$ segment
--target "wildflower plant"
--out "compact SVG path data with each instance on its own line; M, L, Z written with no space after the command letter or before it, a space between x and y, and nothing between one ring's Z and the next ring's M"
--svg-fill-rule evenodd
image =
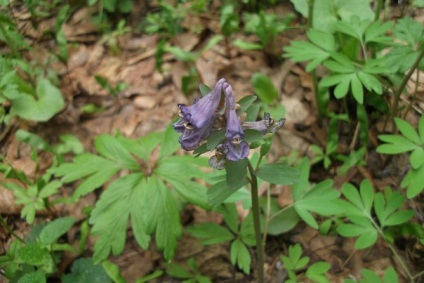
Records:
M220 79L211 91L202 91L206 94L192 105L178 104L180 118L173 125L175 131L181 134L179 141L182 148L199 155L208 152L214 153L209 160L209 165L219 170L225 169L225 175L222 180L214 185L208 190L209 202L214 207L218 206L233 193L250 183L252 203L252 211L257 252L258 276L258 282L264 282L263 257L263 252L259 217L258 184L257 177L269 183L278 184L291 184L297 181L297 171L284 163L270 164L263 164L263 158L271 148L270 136L284 125L285 119L275 121L268 113L264 113L263 119L256 121L259 109L254 103L256 96L246 96L236 103L232 86L224 79ZM248 159L251 149L259 148L260 157L256 159L256 166ZM251 176L247 178L247 170ZM203 90L208 89L202 86Z

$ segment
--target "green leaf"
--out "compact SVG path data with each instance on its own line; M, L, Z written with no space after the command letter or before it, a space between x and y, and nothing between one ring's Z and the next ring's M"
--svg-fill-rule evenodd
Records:
M303 268L307 265L309 261L309 257L302 257L302 249L300 245L301 244L297 244L289 246L288 252L288 256L281 255L281 260L284 262L285 268L291 271L295 271Z
M410 156L410 162L412 166L413 169L417 169L423 165L424 163L424 149L422 148L417 148L413 150Z
M384 280L383 278L384 283L398 283L398 276L395 270L395 269L391 266L387 268L384 274Z
M382 141L387 143L383 144L377 147L377 152L387 154L397 154L413 150L417 148L417 145L413 143L407 139L402 136L398 135L379 135L378 138Z
M115 256L121 253L124 247L126 238L126 232L130 215L132 221L134 233L137 241L143 248L147 248L150 239L145 227L145 216L144 212L145 194L148 184L142 175L138 173L134 173L118 179L109 185L107 189L101 196L97 202L90 216L89 223L93 225L92 234L99 236L94 247L94 254L93 258L95 262L99 262L107 258L111 250ZM147 202L150 208L152 204Z
M285 163L277 163L275 164L266 164L262 165L257 169L256 174L259 178L270 183L284 185L291 184L295 183L298 179L299 174L297 170L291 167Z
M116 138L109 135L100 135L95 138L94 144L97 151L103 156L114 161L118 162L120 166L126 168L130 170L139 170L139 166L137 161L132 157L130 153L124 145Z
M352 93L354 97L359 104L362 104L363 102L364 97L363 88L362 84L357 75L351 77L351 85Z
M329 51L335 50L335 44L334 39L332 34L316 30L317 29L310 29L307 34L308 37L312 43L303 41L292 41L290 46L284 48L285 53L284 57L289 58L296 62L310 61L305 70L309 72L314 69L325 60L330 57Z
M122 276L120 272L119 266L107 260L102 262L102 266L109 277L110 278L116 283L126 283L125 279Z
M246 183L240 184L240 187L231 187L228 185L226 180L224 181L218 182L208 189L207 193L209 201L209 204L213 207L215 207L221 204L230 196L240 189Z
M240 269L242 269L245 274L250 274L250 267L251 259L250 254L246 246L238 239L231 244L230 256L231 254L231 260L232 264L236 264L236 262Z
M264 47L262 45L257 43L253 43L239 39L237 39L231 43L238 48L245 50L260 50Z
M170 263L167 263L166 266L166 273L171 276L178 278L183 279L191 278L192 276L191 272L188 271L179 265Z
M233 161L227 161L225 165L226 175L226 179L228 187L240 188L245 182L245 178L247 170L247 168L249 160L246 158L240 160L235 162Z
M178 141L178 133L176 133L171 124L165 129L165 130L163 138L161 145L160 153L160 157L162 158L166 156L172 155L180 146L179 142Z
M325 0L315 1L313 10L314 14L313 28L332 33L334 32L335 24L339 19L349 22L353 16L358 16L360 20L369 19L371 22L374 18L374 13L371 8L369 0L358 0L353 2L349 1Z
M206 224L201 224L185 228L187 232L196 237L201 239L201 245L208 245L227 242L234 239L234 235L229 231L225 228L217 224L211 223L204 223Z
M413 143L419 145L421 144L421 142L420 138L414 128L407 122L401 119L395 117L395 121L396 125L400 131L403 135L404 136Z
M101 265L94 264L93 260L90 258L80 258L73 262L71 269L71 273L63 275L62 280L63 283L107 283L112 282L108 276L104 269Z
M28 94L24 94L12 100L11 113L21 117L28 120L39 121L47 121L60 111L64 105L64 101L62 97L61 91L47 79L43 78L38 81L36 89L36 98L33 96Z
M176 200L173 196L170 191L164 183L155 177L149 177L147 186L145 198L144 200L148 209L145 209L146 230L150 233L155 230L155 237L157 246L159 250L164 250L164 257L168 260L172 259L175 250L177 246L177 239L182 235L182 229L178 210Z
M262 101L268 104L273 102L278 99L279 95L278 96L278 92L270 78L264 74L260 73L255 73L252 77L252 84L255 92Z
M294 208L295 207L291 207L287 209L285 209L281 212L278 212L278 214L273 213L272 215L277 215L272 217L268 224L268 228L267 233L271 235L279 235L287 232L293 229L298 223L300 219ZM276 205L277 204L277 200L272 199L271 201L275 200L274 201Z
M306 277L315 282L324 283L330 282L325 274L327 272L330 270L331 266L328 262L316 262L309 267L305 273Z
M39 236L40 241L41 243L46 245L51 244L55 242L73 226L75 222L75 219L71 217L63 217L61 218L55 219L55 220L47 224L42 230Z
M418 131L421 143L422 144L424 144L424 115L420 117L418 124Z
M364 249L373 245L377 241L378 235L377 231L369 221L368 219L364 218L361 224L342 224L337 227L337 232L341 235L345 237L354 237L359 236L355 243L355 249Z
M22 262L31 265L42 265L49 261L50 260L50 256L49 251L45 248L39 243L35 242L37 243L34 243L28 244L21 248L17 251L17 259L16 257L17 262Z
M407 188L407 192L406 194L409 199L413 198L419 194L424 190L424 166L422 166L417 169L413 169L408 172L408 173L404 178L401 183L401 187L405 188L406 186Z
M38 271L26 273L21 277L19 279L17 282L18 283L46 283L46 274L41 270L36 270Z
M394 27L393 32L394 36L398 39L402 41L412 47L419 44L422 40L422 38L424 34L424 27L420 23L409 17L405 17L398 20L398 21Z

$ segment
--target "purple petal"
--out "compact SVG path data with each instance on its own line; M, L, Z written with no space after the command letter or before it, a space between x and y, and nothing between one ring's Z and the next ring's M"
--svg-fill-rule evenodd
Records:
M284 125L285 119L281 119L277 121L274 121L274 119L270 117L269 113L265 112L263 120L252 122L245 122L242 124L242 128L245 129L251 129L259 131L263 133L264 134L273 133L277 131L278 129Z
M205 140L210 134L213 126L214 120L210 120L208 124L201 128L197 129L196 128L185 125L185 128L179 140L180 143L182 148L188 151L194 150L198 148L199 147L201 142Z
M249 145L246 141L238 140L229 140L227 139L225 143L225 147L226 147L228 151L226 154L226 158L231 161L237 161L246 158L249 154Z
M235 105L236 107L234 96L232 89L230 85L224 85L224 91L226 96L225 111L226 118L227 122L226 129L226 140L224 144L227 150L226 157L228 160L235 161L246 158L249 153L249 144L245 141L243 141L244 133L240 124L239 119L236 112Z
M215 118L215 113L220 101L221 97L222 89L226 79L220 79L215 86L215 88L208 94L197 101L194 105L188 106L184 104L178 104L180 111L180 116L193 127L199 129L210 122L210 120Z

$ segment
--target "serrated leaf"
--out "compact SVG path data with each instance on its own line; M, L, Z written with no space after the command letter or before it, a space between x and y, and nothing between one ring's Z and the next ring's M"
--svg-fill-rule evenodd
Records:
M230 256L231 254L231 262L234 264L238 263L237 264L243 271L246 274L250 274L250 268L251 258L249 252L247 248L241 241L237 239L231 245Z
M299 174L297 170L291 167L285 163L276 163L274 164L266 164L262 165L257 169L256 174L259 178L270 183L284 185L291 184L295 183L298 179Z
M147 183L141 174L134 173L118 179L109 185L109 186L97 202L90 216L89 223L93 225L92 233L99 236L95 244L93 258L95 262L99 262L107 258L111 250L115 256L122 252L125 244L127 227L130 215L137 221L135 234L139 233L141 229L145 234L141 237L136 237L136 239L141 238L148 238L144 226L143 210L145 199L141 198L147 189ZM148 244L148 240L145 240L143 245Z
M41 243L46 245L51 244L55 242L72 227L75 222L75 219L71 217L62 217L64 218L59 218L47 224L42 230L39 236L40 241Z
M170 191L162 181L154 177L150 177L147 184L146 195L144 200L148 207L152 207L155 209L146 209L145 212L146 230L150 233L155 231L155 238L158 249L164 251L164 257L168 260L172 259L174 253L177 245L177 240L182 234L182 229L178 210L175 198L173 196Z
M103 156L107 158L115 161L119 163L119 165L130 170L139 170L139 166L137 161L132 157L130 153L122 143L120 143L119 139L109 135L100 135L95 138L94 144L97 151Z

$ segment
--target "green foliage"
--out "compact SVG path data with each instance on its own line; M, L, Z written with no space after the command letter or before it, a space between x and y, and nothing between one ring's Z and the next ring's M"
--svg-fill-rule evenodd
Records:
M411 152L410 159L411 168L408 173L404 178L401 184L402 187L406 187L407 189L406 193L408 198L413 198L423 191L424 187L424 180L423 178L424 168L424 115L419 119L418 128L418 132L407 122L399 118L395 118L396 125L401 133L401 135L380 135L379 139L385 143L377 147L377 152L385 154L398 154L407 152Z
M288 252L288 256L283 255L280 257L282 262L284 263L284 268L287 270L289 279L284 282L293 283L300 282L302 281L298 281L298 276L297 272L306 269L305 276L313 282L324 283L328 283L330 282L327 278L325 273L329 271L330 267L331 267L329 263L325 262L317 262L307 267L310 260L309 257L302 257L302 249L299 243L293 246L289 246Z
M300 174L299 181L293 185L292 192L293 204L296 212L302 220L312 227L316 229L318 228L318 224L311 213L317 213L324 216L337 215L343 212L343 210L339 203L338 196L339 198L339 192L333 188L333 182L330 180L326 180L308 189L309 167L308 159L303 159L299 167Z
M199 224L186 229L190 234L202 240L201 243L205 245L217 244L219 243L230 242L231 244L230 252L232 264L237 264L246 274L250 274L250 267L251 259L249 251L247 247L250 246L255 246L255 243L253 225L252 214L249 214L239 225L238 220L238 216L236 208L234 204L226 204L228 205L218 207L217 211L222 213L228 228L212 223Z
M358 237L355 244L355 248L359 249L363 249L372 245L376 242L379 235L387 241L393 240L385 234L385 228L389 226L396 226L407 222L415 213L410 210L398 210L403 206L405 199L400 193L394 192L387 188L384 194L380 193L375 194L371 184L367 179L361 183L359 192L352 184L344 184L342 188L342 192L347 201L343 201L343 206L345 210L345 215L352 222L347 224L340 224L337 229L338 233L345 237ZM373 218L373 213L372 209L374 209L378 222Z
M166 273L176 278L183 279L185 283L211 283L212 281L207 277L200 274L197 264L194 258L190 258L187 263L188 267L189 268L185 268L177 264L169 263L166 266Z
M175 36L183 31L181 24L185 17L188 11L184 6L179 3L176 5L172 5L164 1L160 1L160 11L157 13L149 13L145 19L145 25L144 30L148 33L157 33L162 34L169 37Z
M62 276L62 282L65 283L107 283L112 282L108 276L104 269L101 265L96 265L91 258L80 258L73 262L71 269L71 273Z
M143 248L148 248L150 241L150 234L155 233L156 246L163 251L167 259L172 258L178 239L182 234L179 212L181 207L179 199L175 197L174 192L193 204L208 208L206 193L206 189L190 178L204 178L204 174L197 165L206 165L204 160L186 156L171 156L179 145L172 127L168 127L163 134L151 134L136 141L120 136L101 135L96 138L94 144L99 154L83 154L76 157L72 163L65 163L50 171L57 176L62 177L62 181L66 183L84 179L77 188L73 196L74 201L101 186L119 172L125 170L130 173L122 176L111 183L102 195L92 211L89 222L93 225L92 233L98 237L93 258L96 263L106 259L111 251L115 256L122 252L125 244L128 224L131 223L134 235L139 245ZM158 160L154 161L150 157L155 148L160 152ZM167 184L172 186L172 192Z
M397 283L398 281L398 277L394 268L390 267L386 269L382 281L375 272L371 270L365 269L364 268L361 272L363 276L362 280L356 281L357 280L348 279L344 280L344 283L357 283L355 282L364 283Z
M47 276L56 272L56 266L59 261L58 253L66 250L70 251L74 251L73 247L68 244L61 244L57 242L75 223L75 219L68 217L58 218L50 223L39 225L34 225L26 240L18 239L14 240L6 254L0 257L0 267L5 271L4 276L14 282L46 282Z
M260 41L260 45L264 48L272 44L277 36L279 34L287 29L290 22L293 18L293 15L289 15L284 18L280 18L275 14L271 13L267 13L260 11L259 13L251 14L248 13L244 14L245 29L246 33L254 34L258 37Z

